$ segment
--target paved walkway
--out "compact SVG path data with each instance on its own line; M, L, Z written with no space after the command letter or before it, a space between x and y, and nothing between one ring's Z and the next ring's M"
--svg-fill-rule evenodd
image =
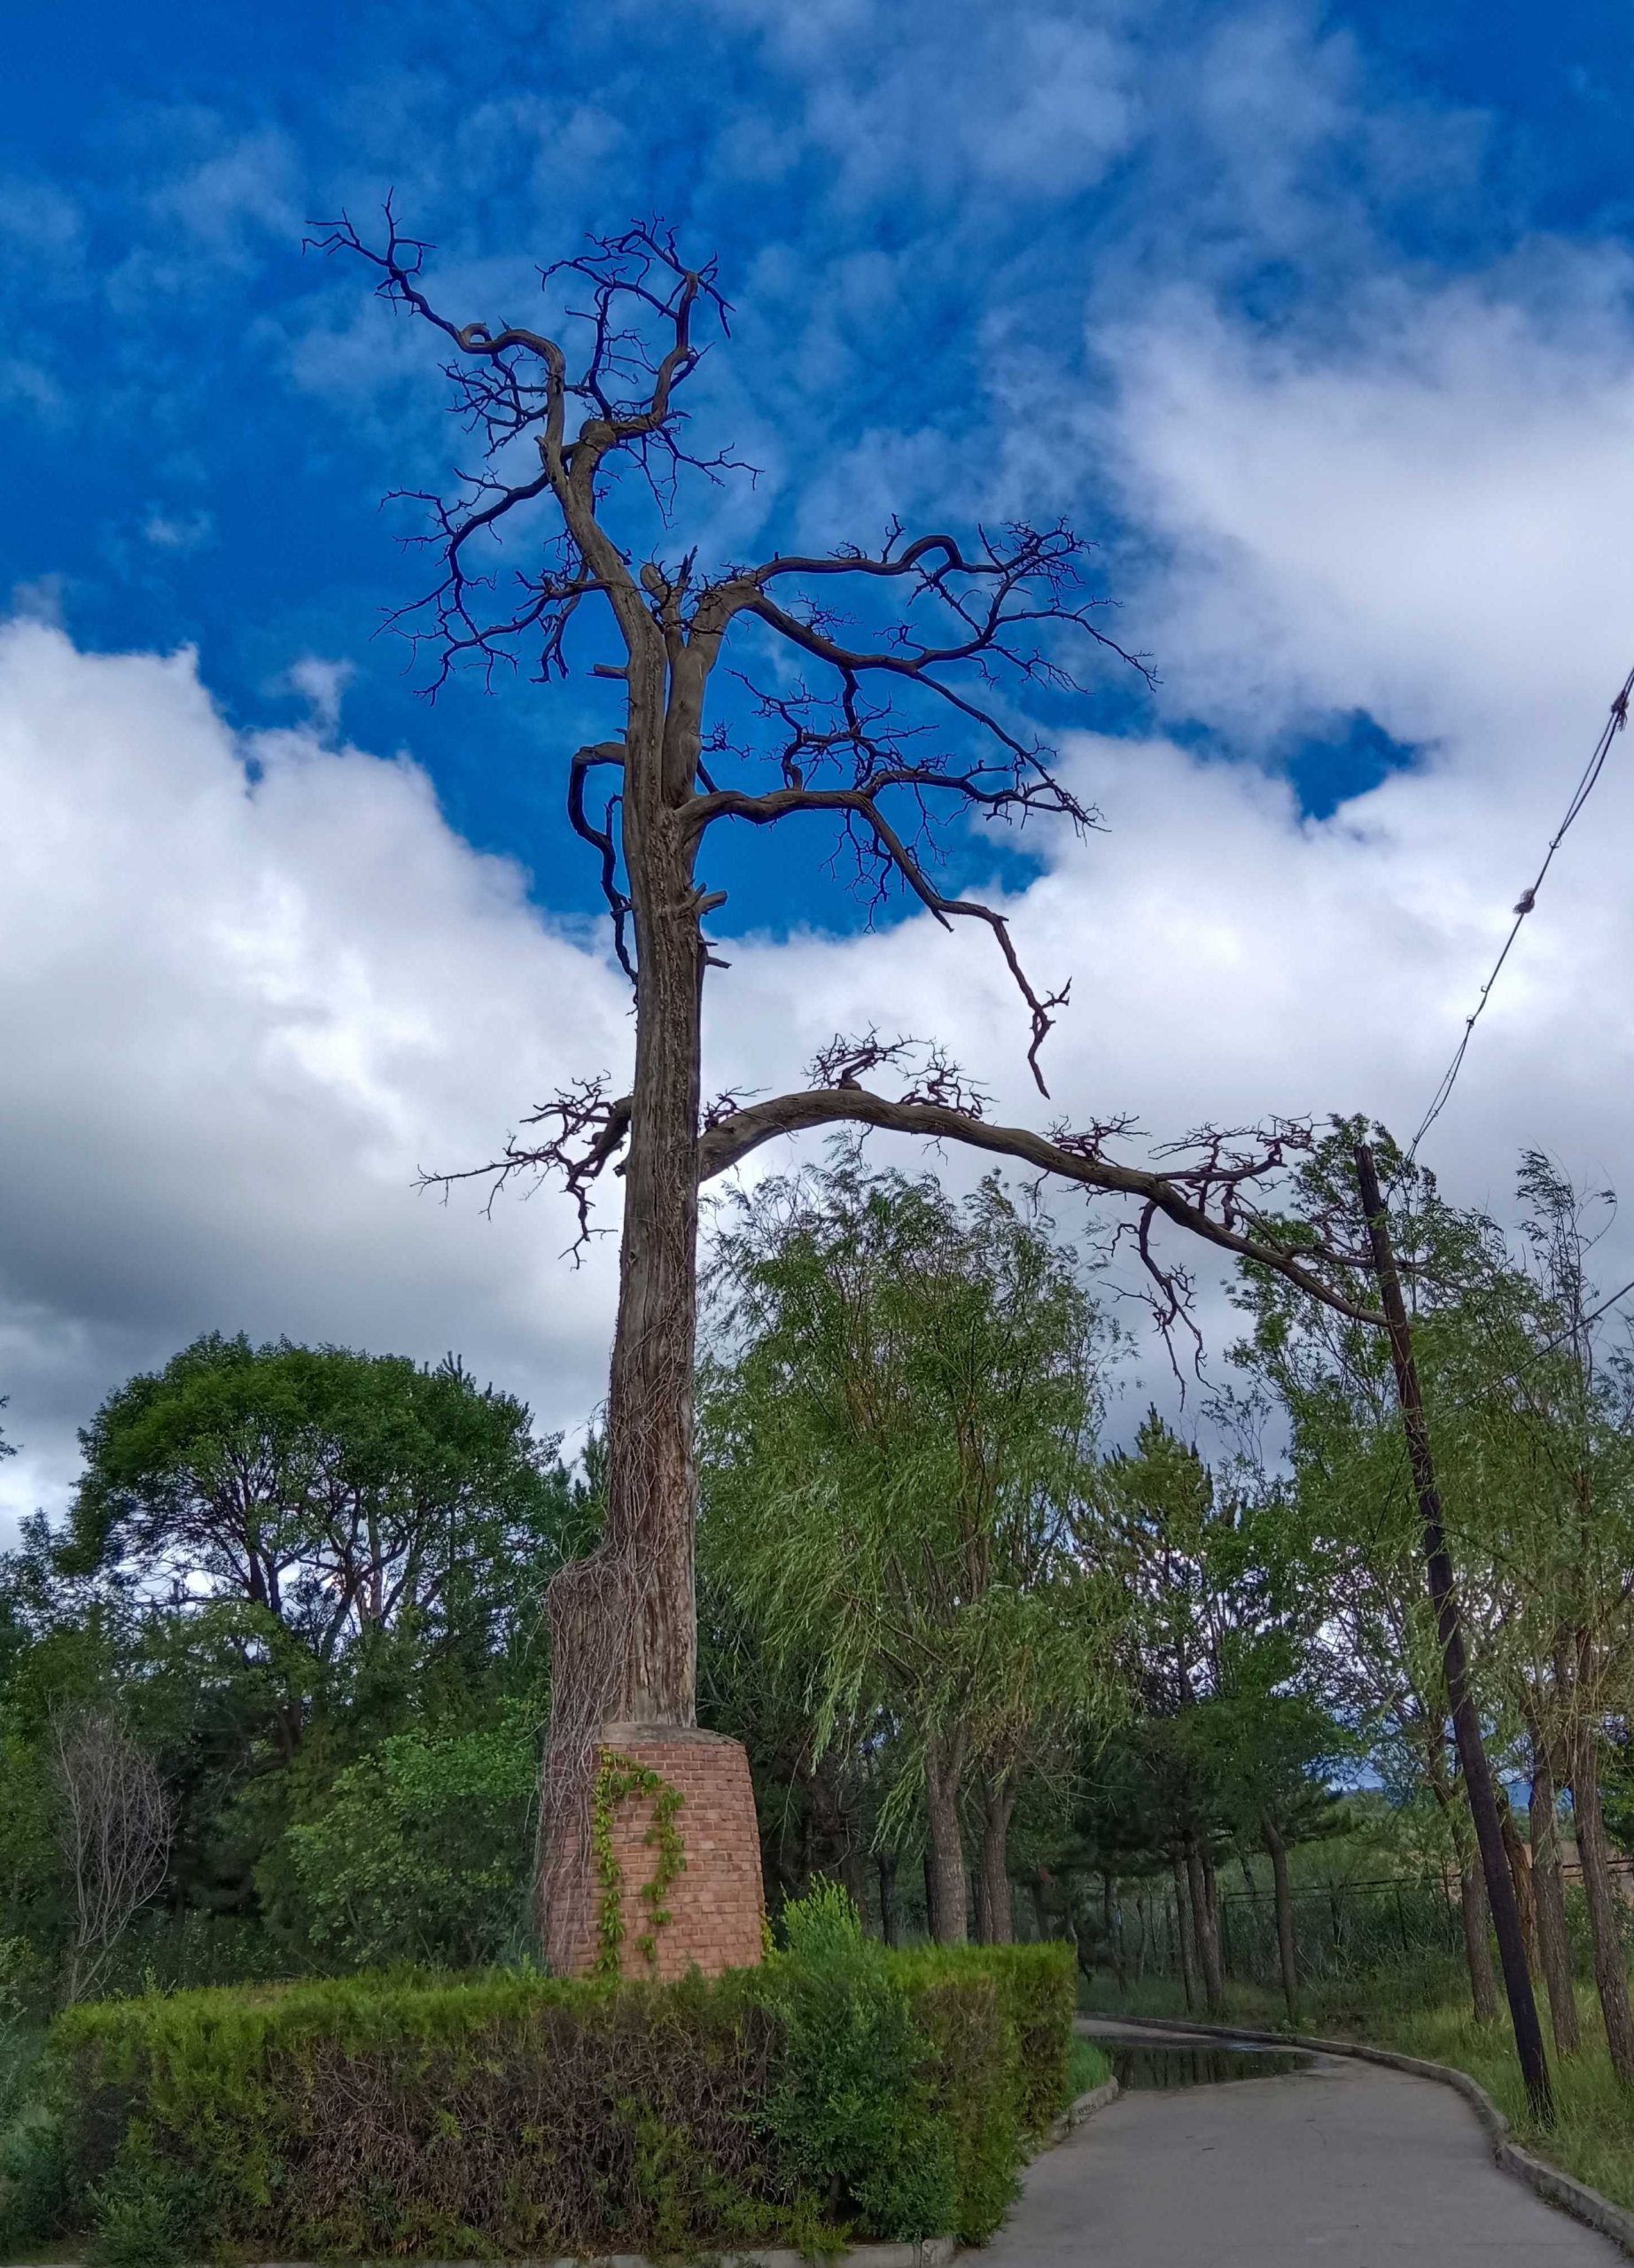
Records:
M1309 2072L1175 2091L1129 2092L1031 2164L1021 2201L982 2257L983 2268L1266 2268L1315 2262L1322 2268L1506 2268L1533 2262L1545 2268L1628 2268L1620 2248L1538 2200L1521 2182L1498 2169L1472 2111L1450 2087L1342 2058L1317 2058Z

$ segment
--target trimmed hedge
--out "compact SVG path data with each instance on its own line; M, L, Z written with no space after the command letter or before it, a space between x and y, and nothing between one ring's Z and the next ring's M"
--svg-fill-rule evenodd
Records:
M201 1992L89 2005L60 2016L48 2042L35 2107L0 2147L0 2245L92 2234L110 2268L194 2257L684 2254L781 2242L822 2251L851 2237L988 2236L1008 2208L1024 2155L1064 2103L1074 1989L1070 1949L1059 1946L891 1954L865 1939L847 1902L820 1892L790 1913L788 1949L721 1979L613 1985L506 1973L449 1979L384 1975L277 1989Z

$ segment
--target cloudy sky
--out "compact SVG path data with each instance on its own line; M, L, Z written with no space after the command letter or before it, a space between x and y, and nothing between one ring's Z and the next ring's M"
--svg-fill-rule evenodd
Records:
M688 507L706 555L874 535L893 511L914 525L1065 514L1100 542L1094 574L1161 678L1150 699L1117 680L1045 720L1106 829L987 863L1033 968L1073 990L1050 1055L1055 1107L1177 1131L1202 1119L1366 1108L1411 1130L1634 651L1634 208L1627 191L1628 36L1622 6L1187 4L1167 1L607 0L546 11L512 0L146 8L16 0L9 19L0 202L0 410L8 428L0 641L0 1387L19 1456L0 1469L0 1517L65 1499L79 1426L111 1386L212 1326L464 1357L570 1426L598 1399L610 1314L611 1246L575 1273L558 1201L438 1204L414 1192L416 1168L471 1161L562 1078L627 1060L627 1002L595 920L595 882L559 818L564 752L612 721L593 687L457 686L430 709L377 621L424 574L386 491L441 485L461 454L429 344L301 239L344 207L364 222L391 187L462 321L531 314L535 263L650 211L720 258L734 331L699 384L699 413L760 475ZM1628 1101L1634 1031L1634 757L1621 747L1539 904L1427 1155L1454 1197L1502 1205L1519 1146L1546 1146L1574 1175L1634 1184ZM1022 1021L990 954L898 913L870 936L812 841L722 846L730 960L709 1004L710 1082L782 1086L830 1032L870 1022L939 1035L1015 1114L1028 1105Z

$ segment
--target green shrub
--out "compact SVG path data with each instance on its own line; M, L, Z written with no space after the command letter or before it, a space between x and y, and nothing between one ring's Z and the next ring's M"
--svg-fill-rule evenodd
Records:
M58 2018L33 2090L35 2108L0 2148L0 2192L19 2241L91 2236L107 2268L150 2268L204 2253L271 2257L706 2253L781 2241L823 2250L851 2236L985 2238L1002 2218L1029 2142L1065 2100L1070 1957L1060 1947L891 1953L867 1940L844 1898L826 1891L788 1909L785 1946L760 1968L715 1979L618 1984L494 1972L447 1978L400 1972L276 1987L194 1992L82 2006Z
M71 2171L68 2221L111 2234L108 2219L169 2230L182 2250L244 2245L276 2255L676 2250L790 2233L803 2220L795 2185L757 2143L755 2126L769 2088L775 2022L743 1980L604 1989L541 1977L501 1975L450 1982L373 1977L258 1993L208 1992L83 2007L59 2018L47 2052L48 2092L60 2109Z
M539 1777L534 1740L518 1723L437 1739L415 1731L393 1736L337 1777L317 1819L286 1830L284 1852L299 1894L292 1900L322 1965L356 1968L410 1960L464 1966L501 1957L526 1907L530 1810Z
M933 2057L900 1965L865 1936L855 1908L842 1891L821 1884L807 1898L784 1907L785 1950L769 1957L763 1986L782 2021L782 2039L765 2115L775 2152L839 2224L855 2222L883 2238L910 2238L949 2230L957 2207L953 2149L948 2118L931 2091Z
M976 1956L995 1978L1016 2035L1021 2072L1021 2116L1024 2138L1034 2144L1042 2138L1072 2096L1068 2063L1077 2002L1077 1966L1073 1948L1063 1941L984 1948Z
M936 2051L933 2085L953 2139L958 2176L953 2218L946 2225L965 2242L982 2242L996 2229L1014 2196L1022 2164L1069 2101L1068 2058L1076 1992L1073 1953L1064 1943L1025 1946L923 1950L897 1957L919 2022Z
M13 2117L0 2132L0 2257L9 2256L48 2241L65 2222L68 2192L66 2159L59 2122L43 2107L35 2107Z

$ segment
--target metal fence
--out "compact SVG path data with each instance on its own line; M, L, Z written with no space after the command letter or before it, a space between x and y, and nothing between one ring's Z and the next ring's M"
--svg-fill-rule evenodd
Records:
M1311 1981L1342 1981L1464 1958L1463 1924L1457 1878L1451 1874L1346 1881L1296 1887L1292 1893L1297 1955L1302 1977ZM1175 1893L1161 1883L1133 1891L1123 1885L1110 1944L1101 1925L1094 1952L1103 1961L1111 1956L1127 1976L1180 1974ZM1280 1980L1274 1901L1270 1888L1226 1890L1222 1884L1218 1897L1222 1966L1229 1980L1276 1989ZM1586 1976L1591 1968L1586 1908L1576 1867L1566 1865L1566 1909L1575 1968ZM1625 1861L1613 1868L1625 1945L1634 1959L1634 1869Z
M1311 1980L1342 1978L1461 1953L1464 1938L1456 1884L1433 1876L1353 1881L1296 1888L1291 1896L1301 1975ZM1222 1890L1218 1899L1222 1965L1228 1979L1273 1987L1280 1981L1275 1907L1271 1891ZM1119 1901L1112 1952L1128 1974L1180 1974L1177 1909L1172 1891L1157 1891L1132 1900L1126 1896Z

